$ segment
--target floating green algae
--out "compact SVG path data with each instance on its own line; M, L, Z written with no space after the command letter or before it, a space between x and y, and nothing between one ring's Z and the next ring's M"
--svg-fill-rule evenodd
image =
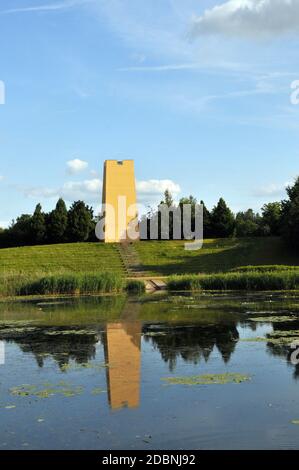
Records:
M147 332L143 334L143 336L148 337L163 336L167 336L167 333L163 332Z
M243 338L238 341L245 342L265 342L269 340L265 337L252 337L250 338Z
M299 330L285 330L287 331L281 330L276 330L269 334L268 336L273 338L278 337L299 337Z
M34 385L22 384L24 385L14 387L10 389L10 394L14 396L21 397L34 397L42 399L48 398L52 396L58 395L62 395L65 397L71 397L82 394L84 388L79 386L74 387L70 384L63 383L61 382L56 385L50 384L38 386Z
M250 321L259 322L273 322L271 323L280 322L289 322L298 320L298 317L292 316L268 316L264 317L253 317L249 318Z
M207 374L195 376L178 377L174 377L162 378L162 380L172 385L202 385L217 384L240 383L249 381L252 378L248 375L236 373L225 373L223 374Z
M96 388L92 389L91 394L94 395L101 395L99 394L104 393L107 391L99 387L94 387Z
M72 371L85 369L89 369L100 370L106 367L108 367L108 365L104 363L87 362L85 363L69 363L63 364L60 368L62 372Z
M284 344L289 345L287 344L298 343L299 345L299 330L289 330L285 331L277 330L267 335L267 340L269 343L276 344Z
M94 330L82 329L80 330L53 330L47 331L46 330L45 335L52 336L56 336L77 335L91 335L93 336L98 334L98 332Z
M295 425L299 425L299 420L292 420L291 423Z

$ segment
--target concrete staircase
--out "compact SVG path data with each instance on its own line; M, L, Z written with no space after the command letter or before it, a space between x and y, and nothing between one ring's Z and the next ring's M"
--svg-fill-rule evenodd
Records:
M145 274L145 270L141 264L137 251L135 248L133 243L125 242L118 244L117 249L122 260L126 273L128 277L140 277Z
M127 277L132 278L137 278L144 281L147 292L153 292L159 290L164 290L166 287L166 283L161 279L155 279L148 275L146 269L141 263L136 249L133 243L124 242L117 245L117 249L127 276Z

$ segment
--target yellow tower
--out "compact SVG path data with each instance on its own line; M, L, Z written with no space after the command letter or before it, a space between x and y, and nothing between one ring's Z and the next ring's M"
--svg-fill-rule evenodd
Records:
M103 193L102 200L105 216L105 230L104 241L109 243L125 241L129 241L133 239L131 233L128 229L129 224L137 218L137 211L136 192L134 170L134 160L128 160L119 161L115 160L106 160L104 164Z

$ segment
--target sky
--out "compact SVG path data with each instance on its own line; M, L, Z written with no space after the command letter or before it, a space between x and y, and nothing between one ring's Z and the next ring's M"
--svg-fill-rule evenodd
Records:
M103 163L105 159L134 159L139 202L147 206L159 202L165 189L170 188L176 200L191 193L211 209L222 196L234 212L251 208L258 211L264 203L285 198L285 185L291 184L299 174L299 106L291 102L291 84L299 78L298 54L299 38L299 0L0 0L0 226L4 227L22 213L32 213L36 204L40 201L45 212L51 210L61 195L68 203L81 198L100 211Z

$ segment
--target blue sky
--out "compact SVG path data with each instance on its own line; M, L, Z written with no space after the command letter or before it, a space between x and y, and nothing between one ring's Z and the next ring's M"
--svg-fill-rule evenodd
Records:
M177 198L191 193L212 207L222 195L235 212L251 207L257 210L266 202L283 198L285 185L299 175L299 107L290 103L291 83L299 78L298 56L299 36L299 0L0 0L0 39L1 43L0 78L5 84L5 104L0 106L0 226L6 225L19 214L32 212L37 202L41 202L44 210L50 210L61 195L69 202L81 198L96 208L100 208L102 168L105 159L134 158L139 199L143 204L153 204L161 199L164 188L169 187Z

